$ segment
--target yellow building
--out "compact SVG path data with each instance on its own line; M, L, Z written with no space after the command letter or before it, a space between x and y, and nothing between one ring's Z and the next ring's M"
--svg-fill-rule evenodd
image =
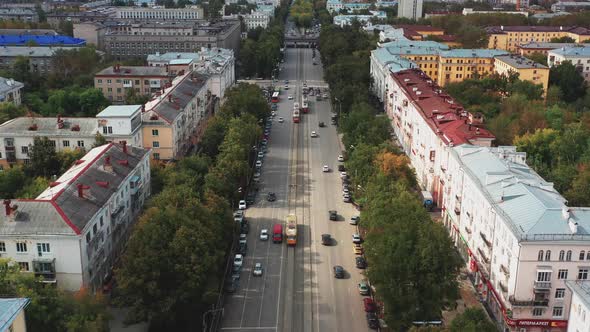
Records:
M163 93L156 95L152 100L145 104L145 110L142 117L143 146L152 149L152 158L156 160L173 160L184 156L197 142L209 117L212 113L214 101L210 91L211 83L209 76L193 73L188 73L175 79L170 87L165 89Z
M449 83L458 82L468 79L485 76L494 72L494 57L500 55L508 54L508 52L499 50L477 49L456 49L452 50L439 52L439 69L436 81L440 86L444 86Z
M26 324L25 309L30 303L30 298L4 298L0 300L0 308L3 310L0 310L0 331L21 332L27 332Z
M545 94L548 88L549 74L549 68L519 55L505 55L495 57L494 69L498 74L507 76L513 73L517 73L520 80L529 81L535 84L541 84L543 87L543 93Z
M590 39L590 29L581 27L555 26L494 26L486 28L488 36L488 49L499 49L516 52L519 45L532 42L550 42L554 38L568 37L573 39L575 43L581 43Z

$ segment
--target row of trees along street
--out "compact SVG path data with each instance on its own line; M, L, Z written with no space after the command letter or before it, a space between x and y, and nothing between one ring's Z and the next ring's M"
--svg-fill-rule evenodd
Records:
M311 25L314 13L313 12L313 4L311 0L295 0L289 11L290 15L290 19L299 27L309 28Z
M342 28L322 22L319 46L325 70L324 75L330 86L333 105L340 114L339 129L348 152L347 169L352 178L355 200L361 207L362 231L366 233L365 252L369 263L368 276L376 291L376 298L384 303L386 323L393 330L408 330L414 321L440 319L443 310L454 308L459 295L457 277L462 264L444 227L438 223L434 223L419 201L417 182L408 158L391 144L389 119L378 113L378 105L370 93L369 56L376 43L376 36L367 34L356 24ZM485 314L476 310L476 314L465 318L468 323L458 325L478 324L490 327ZM481 328L482 331L493 331L493 324L491 329ZM459 327L450 331L462 331Z
M238 58L240 74L241 77L255 77L271 78L273 75L278 77L278 66L282 57L281 52L284 42L284 27L288 12L288 2L283 0L280 6L275 9L275 14L267 29L258 28L248 31L247 38L241 41L240 52Z
M252 174L251 163L256 152L252 147L256 145L262 133L261 125L271 112L259 88L254 85L241 84L227 91L227 100L216 115L209 122L200 145L200 152L169 165L152 167L152 181L153 195L140 219L134 228L120 265L115 272L117 283L115 290L116 303L131 307L128 322L149 321L151 331L173 330L178 331L192 331L200 329L202 314L217 302L232 241L234 225L232 214L233 202L241 198L238 188L245 188L246 180Z

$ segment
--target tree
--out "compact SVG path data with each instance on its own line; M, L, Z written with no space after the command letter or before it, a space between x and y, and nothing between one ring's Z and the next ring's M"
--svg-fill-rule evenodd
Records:
M17 192L16 197L21 198L30 199L34 199L46 189L48 188L50 183L49 179L41 177L35 177L32 181L22 188Z
M561 90L563 94L563 100L567 102L573 102L585 95L586 91L586 83L583 77L578 72L573 64L569 61L564 61L558 65L550 68L549 84L558 86Z
M482 28L474 26L468 25L464 25L457 33L457 40L462 44L464 48L477 48L484 47L487 42L487 36L486 31Z
M29 158L29 163L25 169L28 175L39 176L47 177L59 174L60 170L60 165L55 148L55 141L51 141L46 137L34 137L34 144L29 146L28 156Z
M57 153L57 158L59 162L60 166L60 174L61 174L68 170L72 166L73 166L75 162L83 157L87 152L83 149L78 148L74 149L70 149L61 151Z
M0 172L0 197L7 198L15 198L17 193L26 183L27 179L23 171L22 167L16 166Z
M493 332L498 331L496 327L489 319L486 314L482 309L476 308L467 308L464 312L454 318L451 324L450 328L450 332L461 332L465 331L480 332Z
M577 175L573 180L570 189L566 191L564 195L568 201L570 206L590 206L590 163L586 163L579 166L579 171Z
M535 52L526 56L527 58L533 60L534 62L542 64L546 66L548 65L547 60L547 55L544 54L539 52Z
M0 123L3 123L7 121L18 117L22 117L26 115L26 107L21 105L22 106L17 106L14 104L10 102L0 102Z
M97 132L95 136L95 142L92 147L94 148L95 147L101 146L107 143L106 138L101 134Z
M567 36L563 36L563 37L556 38L552 38L550 42L553 43L572 43L572 44L576 42L573 38Z
M129 88L126 92L125 100L125 104L130 105L142 105L148 102L149 100L149 96L145 95L138 94L133 88Z

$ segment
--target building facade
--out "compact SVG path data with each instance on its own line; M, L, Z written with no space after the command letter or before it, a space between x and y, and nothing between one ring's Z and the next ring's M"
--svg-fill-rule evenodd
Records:
M590 281L570 281L566 281L567 289L572 292L567 332L573 332L590 331Z
M28 305L30 303L30 299L26 298L2 298L0 301L0 331L19 332L27 332L26 326L25 309Z
M142 116L143 128L143 146L151 148L153 160L176 160L186 155L198 142L206 125L208 118L212 115L215 99L210 92L210 77L193 72L175 78L171 85L160 93L156 94L152 100L145 104L145 110Z
M23 272L42 277L44 282L56 284L59 288L70 291L85 289L92 291L100 290L111 274L113 265L120 254L129 236L130 229L150 194L150 179L149 150L110 143L92 149L35 199L21 200L4 200L4 210L0 217L0 239L3 256L17 262Z
M574 47L570 47L552 50L548 52L548 65L551 67L559 64L565 61L569 61L575 66L579 73L583 76L586 81L590 81L590 46L576 46Z
M576 2L578 1L557 1L551 5L551 11L554 12L575 12L579 11L588 10L590 9L590 3L588 2L582 1Z
M516 52L519 44L534 42L550 42L554 38L568 37L573 39L575 43L582 43L587 40L590 40L590 30L582 27L560 26L492 26L485 29L488 35L488 48L506 50L512 52Z
M173 21L186 20L201 20L205 18L203 8L199 6L188 6L185 8L174 8L154 7L150 8L140 7L117 7L116 14L117 19L150 21L157 20Z
M142 95L149 96L153 93L163 88L170 83L173 77L169 72L168 67L136 66L121 66L117 64L111 67L106 68L96 74L94 78L94 87L100 90L106 98L115 103L123 103L127 95L129 89L133 89L137 95Z
M422 18L423 12L422 13L423 1L421 0L400 0L398 7L398 17L403 17L415 20Z
M570 43L543 43L531 42L529 43L521 44L517 46L517 53L522 56L526 56L531 55L537 53L547 55L549 51L556 49L575 46L578 44Z
M470 79L478 77L482 77L493 73L494 69L495 57L506 54L506 51L485 49L454 49L452 50L439 52L438 65L439 69L436 77L436 81L439 85L444 86L449 83L460 82L466 79Z
M240 21L225 20L212 23L202 21L194 22L163 22L141 23L122 23L115 26L110 26L104 36L105 51L110 55L118 59L125 59L131 57L145 57L156 52L162 53L173 52L194 52L202 48L221 48L232 49L235 53L239 52L241 30Z
M143 147L143 140L141 127L142 123L141 115L144 105L111 105L106 108L96 115L98 126L98 130L105 139L109 142L139 147Z
M502 56L496 56L494 63L494 71L499 74L507 77L513 74L517 74L519 79L523 81L528 81L537 85L542 85L543 89L543 94L547 93L549 78L549 67L540 64L519 55L504 55Z
M56 46L50 47L39 47L3 46L0 55L0 69L10 69L18 58L23 57L27 59L29 63L29 68L31 72L40 74L40 75L49 73L53 71L52 59L55 53L59 50L67 50L78 49L75 47L60 47Z
M24 86L24 84L13 79L6 78L0 77L0 103L5 102L11 103L17 106L21 104L22 100L21 95L21 91Z
M257 11L252 10L250 14L243 15L243 20L247 30L250 30L258 28L266 29L271 21L271 16L267 12Z
M29 22L38 22L39 18L37 13L34 9L28 8L12 7L8 7L4 8L0 7L0 20L6 20L8 21L13 20L17 20Z

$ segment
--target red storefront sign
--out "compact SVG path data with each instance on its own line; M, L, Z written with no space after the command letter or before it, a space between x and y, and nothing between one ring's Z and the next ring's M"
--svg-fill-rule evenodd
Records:
M567 327L567 321L565 320L528 320L522 319L524 320L515 320L516 326L519 327L552 327L563 328Z

